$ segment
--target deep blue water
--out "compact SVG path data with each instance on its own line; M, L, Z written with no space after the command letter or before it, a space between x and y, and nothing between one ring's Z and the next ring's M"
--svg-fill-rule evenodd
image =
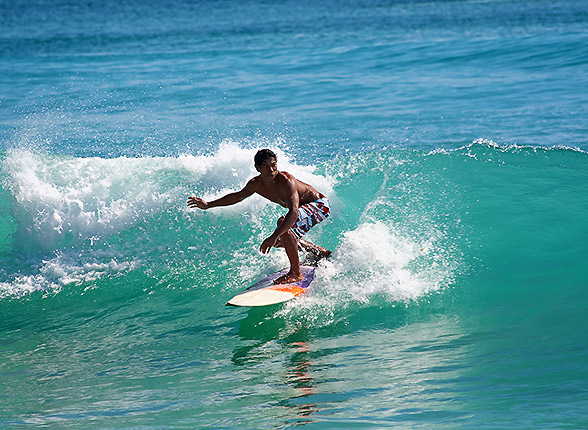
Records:
M311 428L587 428L588 399L587 281L588 193L588 3L584 1L167 1L0 1L0 399L0 428L228 428L271 429L303 426ZM223 303L250 284L288 263L281 250L263 256L256 251L283 211L255 197L233 207L200 212L184 206L190 194L210 198L241 188L254 173L252 155L263 146L278 152L279 166L327 194L333 205L333 217L310 232L308 238L335 251L331 260L321 263L309 293L285 305L253 310L226 308Z

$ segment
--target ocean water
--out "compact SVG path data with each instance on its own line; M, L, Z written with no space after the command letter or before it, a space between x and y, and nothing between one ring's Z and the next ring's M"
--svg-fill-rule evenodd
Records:
M584 1L306 1L0 0L0 427L74 429L371 429L404 428L588 429L588 263L588 3ZM264 146L277 151L279 167L312 184L330 198L334 215L309 233L307 238L334 251L331 260L321 262L308 294L286 304L256 309L224 307L225 301L262 277L288 265L284 251L257 252L284 210L255 196L235 206L202 212L186 208L187 196L215 197L240 188L254 175L253 153Z

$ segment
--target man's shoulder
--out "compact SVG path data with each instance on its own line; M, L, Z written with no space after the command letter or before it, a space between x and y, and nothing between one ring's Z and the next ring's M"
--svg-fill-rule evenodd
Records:
M278 186L285 187L295 187L298 181L293 175L289 173L284 171L280 171L279 174L279 179L280 180L276 181Z
M246 187L247 188L255 188L259 187L260 181L261 183L259 175L252 178L247 182Z
M297 181L296 177L295 177L291 174L289 172L283 171L279 171L280 178L285 181Z

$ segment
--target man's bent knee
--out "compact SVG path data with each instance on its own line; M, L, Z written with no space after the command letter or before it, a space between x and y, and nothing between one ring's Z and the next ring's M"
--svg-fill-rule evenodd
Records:
M284 243L285 242L293 242L297 243L298 241L298 239L294 233L290 230L288 230L288 231L282 234L279 239Z

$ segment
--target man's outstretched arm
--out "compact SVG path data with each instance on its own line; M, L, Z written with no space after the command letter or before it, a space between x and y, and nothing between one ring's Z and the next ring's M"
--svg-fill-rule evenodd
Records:
M240 202L246 198L251 196L255 192L252 180L247 183L247 184L243 189L237 192L230 193L218 199L208 202L198 197L189 197L188 202L188 206L191 208L197 208L205 210L215 207L224 206L228 206L233 205Z

